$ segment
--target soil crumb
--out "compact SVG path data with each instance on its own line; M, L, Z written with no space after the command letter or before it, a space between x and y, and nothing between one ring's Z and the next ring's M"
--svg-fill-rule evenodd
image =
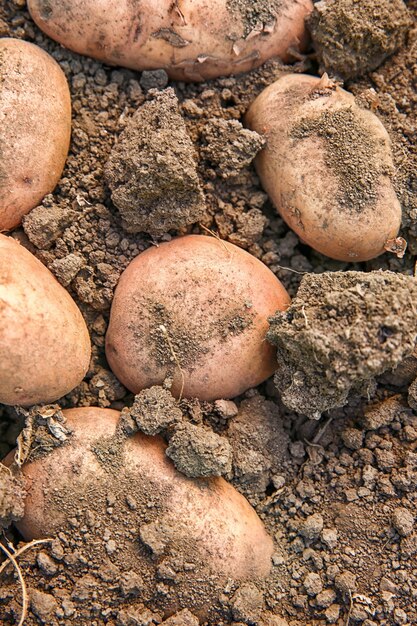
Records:
M332 0L322 0L315 4L313 11L307 21L319 60L326 70L346 79L354 77L376 69L387 57L391 55L404 43L412 22L406 6L402 0Z
M313 419L319 418L323 411L345 405L351 391L359 391L365 385L369 385L375 376L392 369L413 351L417 336L417 321L414 307L417 297L417 282L413 277L387 272L362 273L349 271L345 272L324 273L320 275L307 274L303 278L297 295L285 313L278 313L270 320L269 341L277 346L278 369L275 378L275 383L286 406Z
M326 164L337 176L339 183L339 191L337 200L351 210L360 212L367 206L375 204L378 198L378 194L381 177L393 174L393 166L390 147L387 142L381 143L381 138L375 139L374 133L370 132L365 121L349 106L333 111L326 111L316 118L306 118L294 127L291 134L294 139L301 139L314 135L323 139L324 143Z
M170 439L166 454L174 463L177 470L190 477L199 477L220 476L230 473L232 466L232 449L228 439L222 437L205 427L185 422L176 428L174 434Z
M176 400L168 390L160 386L154 386L140 392L135 398L134 403L132 407L123 409L122 414L123 427L127 432L132 433L136 428L148 435L155 435L164 432L175 424L181 422L183 415L182 411L178 406Z
M244 37L247 37L252 31L257 30L261 32L266 27L271 27L276 20L278 14L288 2L281 0L228 0L227 5L232 14L241 16L244 26Z
M238 176L242 169L249 166L259 150L265 145L265 139L255 132L244 128L240 122L236 120L226 120L215 118L209 120L201 134L203 143L200 152L201 156L208 162L208 166L213 168L218 176L222 178L227 179Z
M182 228L198 221L201 217L205 208L204 196L199 182L194 148L179 110L178 100L173 89L169 88L163 91L152 90L148 92L150 99L142 105L127 123L111 153L105 169L105 175L112 194L112 199L122 216L123 226L127 232L147 232L153 235L160 235L172 229Z
M268 487L271 483L279 488L285 484L286 480L283 474L289 458L289 439L283 428L282 418L279 408L273 403L266 400L259 394L254 397L243 401L240 406L238 415L231 420L227 433L233 450L233 466L234 484L247 496L252 498L264 496Z

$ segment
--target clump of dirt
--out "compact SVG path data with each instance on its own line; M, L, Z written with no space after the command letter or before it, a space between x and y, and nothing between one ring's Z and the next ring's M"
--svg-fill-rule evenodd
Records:
M232 14L239 15L243 22L244 28L244 37L246 37L254 30L261 31L266 27L272 27L280 11L283 10L288 3L284 0L227 0L227 5Z
M376 69L388 57L404 44L407 34L412 24L411 17L403 0L379 0L377 4L372 0L322 0L315 4L312 12L307 21L318 57L325 69L345 79L354 77Z
M17 521L23 517L24 513L24 508L25 490L23 481L17 475L13 475L9 469L0 463L0 528L7 528L13 522Z
M289 438L283 427L281 413L279 409L274 403L266 401L262 396L257 395L252 398L242 401L237 416L231 420L226 432L233 450L233 473L234 483L247 497L256 498L264 497L268 487L272 485L277 489L282 488L286 481L286 467L289 461Z
M129 232L147 232L157 236L172 229L180 229L199 221L203 214L205 207L204 196L199 183L194 147L187 133L184 121L179 111L178 100L173 89L169 88L163 91L153 90L148 91L148 101L142 105L129 121L112 150L105 169L105 176L112 193L112 200L120 212L123 219L123 227Z
M228 179L238 176L242 169L249 166L259 150L265 145L266 140L257 133L243 127L241 123L236 120L226 120L215 118L208 120L207 125L203 129L201 134L202 140L202 145L200 150L200 154L207 163L208 167L212 167L221 178Z
M174 434L170 438L166 454L173 461L176 468L186 476L193 477L221 476L230 473L232 466L232 451L231 446L227 438L218 435L208 428L185 422L175 428Z
M356 272L327 272L320 275L307 274L303 278L297 295L286 312L276 314L270 321L270 328L267 337L277 348L278 367L275 382L282 395L283 401L289 408L317 420L325 410L345 405L351 391L359 391L370 384L375 376L392 369L413 351L417 337L417 321L414 304L417 300L417 281L413 277L387 272L360 273Z
M349 106L333 111L324 111L319 117L303 119L295 125L291 132L291 136L297 140L316 135L324 140L325 162L329 169L334 172L338 179L339 189L337 200L349 210L360 212L367 206L371 206L378 200L378 190L382 176L393 176L393 166L390 147L388 142L382 143L380 139L376 140L373 133L369 130L364 120Z
M49 196L49 198L44 199L43 205L36 207L28 214L23 217L23 228L30 242L38 248L48 250L62 234L75 218L76 214L73 210L56 205L53 201L53 197Z
M135 396L134 402L131 407L123 409L121 417L124 429L128 432L134 432L135 428L148 435L155 435L160 433L164 433L170 428L182 420L183 414L176 400L168 390L159 386L155 386L144 390ZM133 419L134 425L131 422Z

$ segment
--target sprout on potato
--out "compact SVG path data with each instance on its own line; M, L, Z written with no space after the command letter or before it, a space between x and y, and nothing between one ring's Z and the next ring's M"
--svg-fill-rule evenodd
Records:
M278 310L284 310L289 303L289 296L280 282L269 269L254 257L236 246L205 236L189 235L149 249L135 258L122 275L115 293L106 340L106 356L113 371L123 384L135 393L145 388L162 383L166 377L173 377L173 394L208 400L233 397L260 383L273 373L276 367L274 349L265 340L268 324L268 317Z
M8 231L19 225L23 216L40 203L44 196L51 192L57 184L65 164L69 146L71 130L71 103L68 85L64 74L55 60L39 47L27 42L10 38L0 38L0 231Z
M249 109L246 119L250 128L266 135L267 145L256 157L255 164L263 186L282 217L303 241L326 256L343 261L365 261L375 257L394 246L401 222L401 208L392 183L393 164L389 135L375 114L358 106L353 95L342 89L325 76L320 78L304 75L289 74L281 78L262 92Z

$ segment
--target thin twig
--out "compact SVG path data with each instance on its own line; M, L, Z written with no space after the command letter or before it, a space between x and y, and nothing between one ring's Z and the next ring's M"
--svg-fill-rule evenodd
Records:
M52 537L47 539L34 540L26 544L19 549L13 552L13 556L15 559L28 550L35 546L52 542L53 541ZM0 575L4 570L10 563L9 561L6 561L1 564L0 569Z
M21 570L18 564L14 555L0 542L0 549L4 552L6 556L13 565L17 573L21 587L22 591L22 611L18 626L23 626L27 615L28 601L28 597L27 593L26 584Z
M299 271L283 266L273 264L276 265L274 266L282 270L284 270L295 273L300 275L304 275L310 273L307 271Z
M182 381L180 393L178 400L181 401L185 384L185 378L183 370L182 370L180 362L176 354L170 338L167 330L164 325L160 325L159 328L164 335L166 339L171 352L172 357L175 361L180 373Z
M204 230L219 241L223 246L229 255L231 255L231 250L228 249L225 242L213 231L208 228L202 224L199 224L202 229Z

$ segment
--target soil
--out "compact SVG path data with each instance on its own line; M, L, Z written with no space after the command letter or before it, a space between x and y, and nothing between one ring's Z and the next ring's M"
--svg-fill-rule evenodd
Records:
M172 406L165 390L153 390L135 400L110 371L104 355L104 340L113 293L121 273L135 256L155 243L150 234L126 232L103 173L113 149L141 105L149 106L158 96L148 90L167 87L165 74L111 68L68 51L43 35L33 23L20 0L0 4L0 35L19 37L39 44L59 62L70 83L73 109L72 144L64 173L58 186L12 235L49 267L81 307L92 337L93 354L89 372L81 385L58 403L59 407L96 406L124 409L122 425L127 429L148 428L175 442L175 456L193 472L221 472L255 507L275 542L272 573L266 581L223 584L210 625L307 626L321 624L401 625L417 623L417 531L414 523L417 513L417 363L415 355L407 357L394 372L388 370L407 354L415 326L413 304L405 284L411 284L417 250L417 150L415 141L417 101L417 0L406 2L414 24L406 36L404 12L389 11L396 35L379 40L374 20L349 21L348 30L367 58L376 41L382 42L377 63L390 54L383 65L364 68L356 49L342 60L342 67L363 75L344 84L362 103L375 107L393 142L397 191L404 210L403 233L409 244L403 259L387 254L365 264L348 264L329 260L305 246L273 210L249 161L257 146L240 127L245 111L259 92L287 70L276 60L247 75L197 84L172 83L194 152L199 186L206 200L198 223L157 235L162 242L185 232L208 234L204 227L251 252L271 269L294 296L305 273L307 282L326 272L389 270L397 275L386 298L377 288L375 298L379 331L395 309L402 339L394 364L383 351L393 336L381 336L377 359L388 359L382 368L374 367L365 397L353 388L344 407L327 408L319 421L310 420L306 397L301 415L286 407L272 379L234 400L210 404L191 401ZM71 521L50 544L37 545L17 557L28 587L29 607L26 624L147 625L195 626L206 623L198 614L196 595L208 580L188 586L184 563L169 563L149 579L117 551L123 540L122 529L134 519L135 496L131 482L114 486L115 502L111 490L94 499L89 493L82 501L69 496L59 502ZM17 624L21 613L21 590L10 565L1 573L0 618L2 625ZM6 472L0 481L0 516L5 523L22 515L21 483ZM0 407L0 455L13 448L28 416L10 407ZM40 423L41 443L56 446L62 433L55 411ZM319 35L313 49L289 70L317 74L320 62ZM167 595L175 594L177 574L185 596L180 595L180 611L164 622ZM341 347L343 394L355 378L355 364ZM343 305L326 327L330 337L347 327ZM209 140L215 143L222 132L227 150L237 149L227 163L219 157L217 148L207 150ZM118 457L115 442L107 441L99 456L106 467ZM10 526L4 536L18 548L23 538ZM150 559L149 549L132 529L131 541ZM354 331L360 334L372 317L359 307L361 323ZM150 589L156 576L155 596L145 604L144 588ZM153 408L160 404L165 414L161 423ZM248 23L252 29L258 20L255 10ZM212 452L228 441L218 459ZM331 349L340 349L340 335ZM272 3L258 3L268 11ZM190 446L190 432L198 445ZM154 528L154 542L162 538ZM71 513L80 505L79 518Z
M199 221L204 211L204 198L199 182L193 145L187 133L184 121L179 112L178 100L172 87L162 91L149 90L148 95L149 99L128 121L111 153L105 169L105 176L111 192L112 201L121 213L123 228L128 232L145 232L155 235L162 234L172 229L182 228Z

